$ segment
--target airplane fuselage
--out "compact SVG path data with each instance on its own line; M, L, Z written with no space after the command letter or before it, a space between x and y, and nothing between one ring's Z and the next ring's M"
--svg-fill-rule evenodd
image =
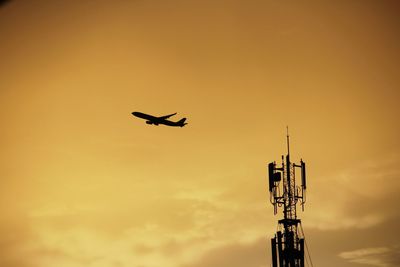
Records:
M169 117L174 115L177 113L165 116L157 117L147 114L139 112L132 112L132 115L142 119L145 119L147 124L153 124L157 126L160 124L163 124L168 126L179 127L177 126L182 127L188 123L185 123L186 118L184 118L179 121L175 122L166 119L169 118Z
M147 120L146 123L150 124L154 124L156 125L160 123L161 123L162 119L160 119L157 117L149 115L144 113L138 112L132 112L132 115L137 116L135 117L141 118Z

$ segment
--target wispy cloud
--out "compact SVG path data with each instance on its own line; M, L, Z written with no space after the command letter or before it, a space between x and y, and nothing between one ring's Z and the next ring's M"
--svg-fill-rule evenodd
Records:
M17 248L12 249L14 253L29 255L29 259L18 261L20 266L31 264L35 266L51 267L60 263L70 266L78 267L82 266L91 267L115 266L119 267L130 266L155 266L177 266L190 265L207 258L210 252L213 256L214 251L224 251L232 246L238 250L245 249L265 234L264 221L256 216L260 211L260 206L248 205L233 202L221 196L220 192L204 189L199 189L187 194L179 192L170 196L162 194L153 197L149 197L147 205L162 206L166 214L160 210L155 213L129 206L136 213L133 219L123 224L118 224L118 231L113 231L115 221L126 220L126 209L106 208L101 209L85 205L81 207L59 203L54 203L32 209L27 215L25 222L32 232L32 236L24 236ZM239 213L249 219L244 221L236 220ZM171 222L183 221L179 225ZM10 263L11 260L1 262ZM16 257L11 258L15 261Z
M319 190L313 190L309 200L313 208L311 212L305 212L304 217L308 227L324 230L353 229L365 229L374 227L386 221L390 218L397 215L398 211L392 205L381 206L381 203L397 201L398 198L396 193L400 188L400 183L398 178L400 175L399 163L400 159L398 154L384 160L372 160L360 162L354 167L341 170L316 180L312 186Z
M350 262L379 267L395 267L400 265L400 246L394 246L392 247L378 247L366 248L343 252L339 254L339 258L340 257Z

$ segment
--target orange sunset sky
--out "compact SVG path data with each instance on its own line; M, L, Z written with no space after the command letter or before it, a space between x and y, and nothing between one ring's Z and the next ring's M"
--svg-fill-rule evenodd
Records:
M267 163L279 159L286 151L286 124L291 136L291 158L298 163L301 157L307 164L308 183L307 202L304 212L299 212L315 267L400 267L400 195L400 97L400 5L398 1L349 0L345 1L199 0L71 0L13 0L0 6L0 267L270 267L270 239L275 233L281 214L274 216L268 193ZM182 128L149 125L130 114L134 111L163 115L179 112L173 119L187 117L189 125Z

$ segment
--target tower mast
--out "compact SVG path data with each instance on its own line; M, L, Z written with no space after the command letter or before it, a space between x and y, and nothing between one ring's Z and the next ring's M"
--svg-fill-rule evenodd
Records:
M272 267L304 267L304 236L301 236L298 230L301 220L297 218L296 209L299 203L304 210L306 186L305 164L301 159L300 164L290 162L290 149L288 127L287 130L287 153L286 157L282 156L282 162L279 167L275 161L268 164L270 201L274 207L274 214L277 214L278 207L283 207L283 219L278 220L279 229L275 235L271 240L272 262ZM301 186L296 186L296 169L300 169L301 173Z

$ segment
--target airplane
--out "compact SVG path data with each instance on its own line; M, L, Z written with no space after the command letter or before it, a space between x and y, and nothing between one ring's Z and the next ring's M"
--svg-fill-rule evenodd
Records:
M182 127L186 125L188 123L185 123L186 118L182 118L182 119L176 122L175 122L168 120L167 119L177 114L178 113L174 113L172 114L159 117L157 117L143 113L139 112L132 112L132 115L142 119L145 119L147 124L153 124L157 126L160 124L163 124L169 126L173 126L178 127L176 126Z

